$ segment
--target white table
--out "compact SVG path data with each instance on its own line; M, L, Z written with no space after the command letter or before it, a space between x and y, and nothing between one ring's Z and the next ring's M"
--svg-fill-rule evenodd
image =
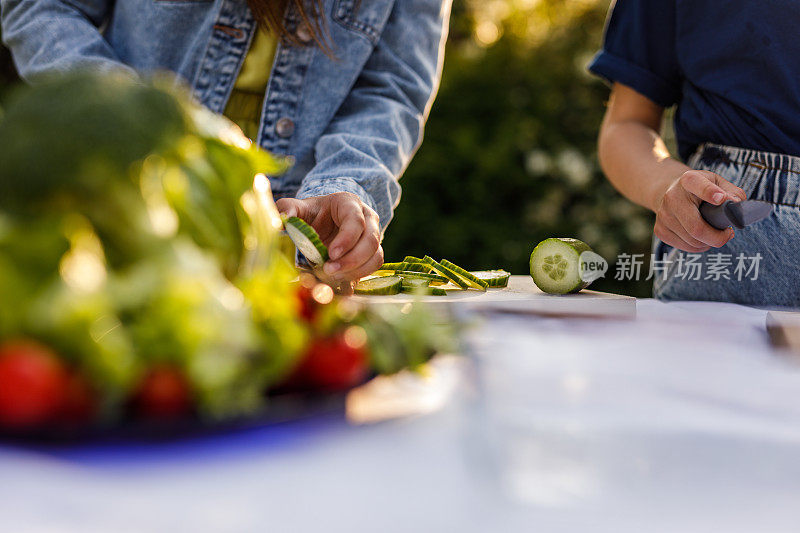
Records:
M731 305L694 303L668 305L642 299L634 322L495 316L470 335L475 366L464 374L447 406L432 414L371 425L351 426L332 418L150 447L105 447L56 451L0 447L0 532L76 531L81 533L119 531L416 531L492 531L771 532L800 530L800 365L769 348L764 327L765 312ZM448 390L454 367L445 363L436 383Z

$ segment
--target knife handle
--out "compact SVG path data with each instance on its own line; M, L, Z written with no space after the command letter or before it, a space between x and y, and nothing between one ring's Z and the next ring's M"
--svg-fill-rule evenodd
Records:
M720 205L714 205L706 202L702 202L699 208L701 214L705 221L717 229L722 230L735 225L735 221L728 215L728 207L732 202L729 200Z

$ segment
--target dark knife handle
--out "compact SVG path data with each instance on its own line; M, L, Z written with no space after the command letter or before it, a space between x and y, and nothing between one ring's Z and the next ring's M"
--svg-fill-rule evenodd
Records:
M736 218L730 215L729 205L733 202L729 200L720 205L714 205L706 202L702 202L699 208L701 214L705 221L717 229L722 230L732 226L742 229Z

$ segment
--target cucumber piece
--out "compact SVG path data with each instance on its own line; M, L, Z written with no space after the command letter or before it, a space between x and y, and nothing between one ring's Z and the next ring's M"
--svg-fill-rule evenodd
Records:
M447 282L449 278L435 274L421 272L409 271L405 271L399 270L394 272L394 274L401 277L403 279L423 279L429 282Z
M423 259L412 256L406 256L403 260L404 263L426 263Z
M423 261L439 274L448 278L451 282L465 290L467 290L471 288L470 284L464 279L453 271L442 265L429 256L424 256Z
M423 263L419 263L403 262L400 266L399 270L410 271L422 272L427 273L431 271L431 269L429 265Z
M381 266L381 270L409 271L426 272L430 272L430 267L424 263L412 262L402 261L404 262L399 262L385 263Z
M431 295L438 296L447 296L447 291L441 288L429 286L430 281L422 279L404 279L402 283L402 291L410 293Z
M327 248L322 242L316 231L309 224L294 215L293 217L283 218L284 226L288 235L298 249L312 265L320 265L324 263L328 260L328 252Z
M402 286L402 279L396 276L381 277L371 278L359 281L355 286L354 291L356 294L369 295L394 295L400 293Z
M577 239L565 238L549 238L539 243L534 249L530 258L530 273L536 286L544 292L552 294L560 294L575 293L587 287L589 283L582 280L580 274L580 254L591 249L587 244Z
M426 289L429 287L430 281L428 280L417 278L413 278L409 279L402 279L401 286L403 292L426 292Z
M453 263L446 259L442 259L440 262L441 265L451 270L460 276L468 281L473 286L477 285L481 289L485 290L488 286L487 282L478 278L474 276L469 272L461 267Z
M510 276L510 273L504 270L489 270L485 271L473 271L471 274L487 283L489 288L498 288L507 287Z

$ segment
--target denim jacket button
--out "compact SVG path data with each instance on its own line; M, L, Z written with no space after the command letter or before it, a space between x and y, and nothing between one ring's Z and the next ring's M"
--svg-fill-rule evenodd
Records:
M278 136L284 138L288 138L292 136L294 132L295 128L295 123L290 118L285 117L278 120L275 127L275 130Z
M310 43L312 39L312 35L309 26L305 23L301 23L298 27L296 31L296 37L301 43L306 44Z

